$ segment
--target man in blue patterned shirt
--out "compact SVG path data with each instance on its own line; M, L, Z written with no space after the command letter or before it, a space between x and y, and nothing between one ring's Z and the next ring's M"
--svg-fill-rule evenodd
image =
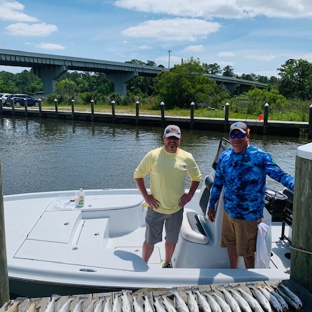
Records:
M275 162L270 154L254 146L249 144L250 134L250 130L244 122L236 122L230 126L229 139L232 147L224 151L219 158L213 185L211 192L207 215L210 221L214 223L215 215L215 206L218 200L222 190L224 187L224 209L220 243L221 247L227 247L231 268L238 268L238 257L243 255L246 268L254 268L257 235L258 225L261 221L265 204L266 175L277 181L290 190L294 191L294 178L290 175L284 172Z

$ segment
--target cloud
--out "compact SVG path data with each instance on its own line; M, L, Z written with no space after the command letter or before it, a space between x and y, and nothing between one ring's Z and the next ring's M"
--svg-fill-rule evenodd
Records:
M150 20L139 24L139 25L131 27L123 31L124 36L139 38L154 38L160 41L194 41L200 38L206 38L210 34L216 32L220 29L220 24L197 19L176 18L172 19Z
M23 11L25 6L20 3L16 1L10 1L0 0L0 12L1 12L0 16L0 20L7 21L11 21L16 22L14 21L25 22L36 22L37 18L28 15L22 12Z
M225 66L223 67L228 66L234 66L235 64L236 63L225 61L220 61L222 62L216 62L221 66L219 67Z
M295 53L291 55L287 55L288 60L289 59L293 58L294 59L301 59L309 61L307 62L312 62L312 53Z
M312 2L309 0L299 0L295 1L291 0L271 0L269 4L265 1L261 0L223 0L213 1L195 0L191 1L187 0L164 0L117 0L115 3L116 6L137 11L178 16L202 17L207 18L252 18L258 16L292 18L297 18L312 17Z
M257 55L253 54L255 55L246 55L245 58L250 59L261 61L270 61L276 58L276 56L274 55Z
M35 47L47 50L63 50L67 48L59 44L49 43L41 42L43 43L35 44Z
M184 52L200 52L204 50L204 46L202 45L191 45L187 47L184 50Z
M139 49L142 50L149 50L154 49L150 46L146 45L143 45L139 46Z
M16 23L10 25L5 28L7 32L9 35L20 36L46 36L58 30L56 26L51 24L42 23L38 24L37 24Z
M225 57L231 57L235 56L235 53L227 51L222 51L224 52L220 52L219 51L218 56Z

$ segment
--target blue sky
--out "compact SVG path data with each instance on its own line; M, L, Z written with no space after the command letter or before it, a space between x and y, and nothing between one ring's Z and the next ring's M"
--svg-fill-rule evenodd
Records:
M112 0L24 0L18 1L0 0L0 48L14 50L123 62L137 59L144 62L153 61L158 65L168 66L170 49L170 67L192 57L199 59L201 63L218 63L222 69L228 65L232 66L236 75L255 73L254 74L268 76L277 75L277 68L289 59L304 59L312 63L312 0L273 0L267 1L257 0ZM0 66L0 70L20 72L23 68Z

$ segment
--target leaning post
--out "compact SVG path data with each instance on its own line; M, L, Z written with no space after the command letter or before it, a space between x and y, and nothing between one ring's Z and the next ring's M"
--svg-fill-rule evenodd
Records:
M112 109L112 120L114 124L115 121L115 101L113 100L111 101Z
M309 117L308 132L308 139L311 139L312 137L312 103L309 107Z
M2 181L1 158L1 153L0 155L0 308L6 301L7 303L10 299L9 284L8 277L7 260L6 251L5 229L4 212L3 197L2 188Z
M312 199L312 143L310 143L305 145L298 147L296 156L295 177L295 187L293 209L292 238L292 244L290 278L295 280L311 292L312 292L312 282L311 278L312 274L312 233L311 229L312 211L311 207Z
M229 128L229 108L230 104L228 103L226 103L224 107L225 113L224 129L224 132L228 132Z
M190 107L191 105L190 114L190 128L193 129L194 123L194 115L195 103L193 102L191 102Z
M165 124L165 111L164 113L165 109L165 103L163 101L160 103L161 111L161 125L164 126Z
M91 120L93 123L94 119L94 100L91 100Z
M28 114L27 100L25 97L23 100L24 104L25 114L26 118Z
M140 102L138 101L136 101L136 125L140 124L139 123L139 116Z
M56 99L54 99L55 109L55 113L57 119L58 117L58 100Z
M267 102L264 106L264 117L263 130L263 134L266 135L268 134L268 119L269 105Z

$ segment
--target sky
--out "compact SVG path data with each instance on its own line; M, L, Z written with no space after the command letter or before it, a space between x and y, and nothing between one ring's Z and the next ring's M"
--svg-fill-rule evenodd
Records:
M193 57L203 63L211 64L218 63L222 69L228 65L232 67L235 74L255 74L269 77L278 75L278 68L289 59L302 59L312 62L312 0L306 0L134 0L23 0L19 1L9 0L0 0L0 49L6 49L119 62L129 61L135 59L145 62L153 61L158 65L171 67ZM16 73L28 68L0 66L0 70Z

